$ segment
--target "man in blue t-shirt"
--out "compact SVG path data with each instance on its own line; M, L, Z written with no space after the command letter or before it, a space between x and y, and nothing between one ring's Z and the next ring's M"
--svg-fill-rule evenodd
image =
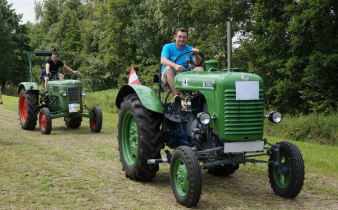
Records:
M184 71L191 70L190 60L191 62L191 59L194 63L196 65L202 61L202 59L199 55L199 50L188 45L187 46L188 36L188 31L184 28L178 28L175 33L174 38L175 42L164 45L162 50L161 57L162 70L161 71L162 74L161 79L163 85L168 85L175 95L179 95L181 92L174 87L174 79L177 73L183 72ZM174 62L179 55L188 51L192 51L192 53L188 53L178 58L175 64ZM203 67L197 67L193 70L203 71Z

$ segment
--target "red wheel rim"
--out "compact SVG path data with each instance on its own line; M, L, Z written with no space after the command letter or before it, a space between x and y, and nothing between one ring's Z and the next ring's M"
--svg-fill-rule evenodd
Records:
M92 129L96 129L97 126L96 121L96 116L93 112L93 118L90 119L90 126Z
M40 129L44 131L45 129L46 131L46 118L45 114L40 114L39 119Z
M19 104L19 111L20 119L22 123L26 122L27 116L27 109L26 98L23 94L21 97L20 95Z

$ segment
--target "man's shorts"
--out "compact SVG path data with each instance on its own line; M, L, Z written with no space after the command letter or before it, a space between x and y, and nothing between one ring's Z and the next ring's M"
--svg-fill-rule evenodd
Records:
M165 71L168 69L166 67L163 72L161 74L161 86L164 91L169 91L171 90L168 83L167 78L165 75ZM181 72L178 72L175 74L179 73Z
M51 74L51 76L50 76L46 74L46 70L44 69L42 69L41 72L40 78L43 80L45 80L45 78L49 78L51 81L51 78L53 78L57 77L58 78L60 74L61 73Z

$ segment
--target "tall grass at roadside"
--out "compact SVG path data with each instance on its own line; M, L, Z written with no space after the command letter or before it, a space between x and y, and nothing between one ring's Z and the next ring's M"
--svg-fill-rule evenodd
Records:
M88 94L84 97L84 101L85 103L88 107L99 106L102 110L103 112L118 113L118 109L115 104L115 100L118 93L118 89L111 89L107 90L90 93L86 93Z
M266 121L265 126L265 134L271 136L283 138L293 139L297 141L310 142L332 145L338 145L338 114L334 114L326 116L321 114L310 114L305 116L303 115L295 117L293 116L285 116L282 122L276 125Z

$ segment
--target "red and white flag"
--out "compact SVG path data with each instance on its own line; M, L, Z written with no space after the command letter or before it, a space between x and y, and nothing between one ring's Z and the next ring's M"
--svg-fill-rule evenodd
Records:
M128 84L140 85L141 83L134 69L135 68L131 66L130 71L128 77Z

